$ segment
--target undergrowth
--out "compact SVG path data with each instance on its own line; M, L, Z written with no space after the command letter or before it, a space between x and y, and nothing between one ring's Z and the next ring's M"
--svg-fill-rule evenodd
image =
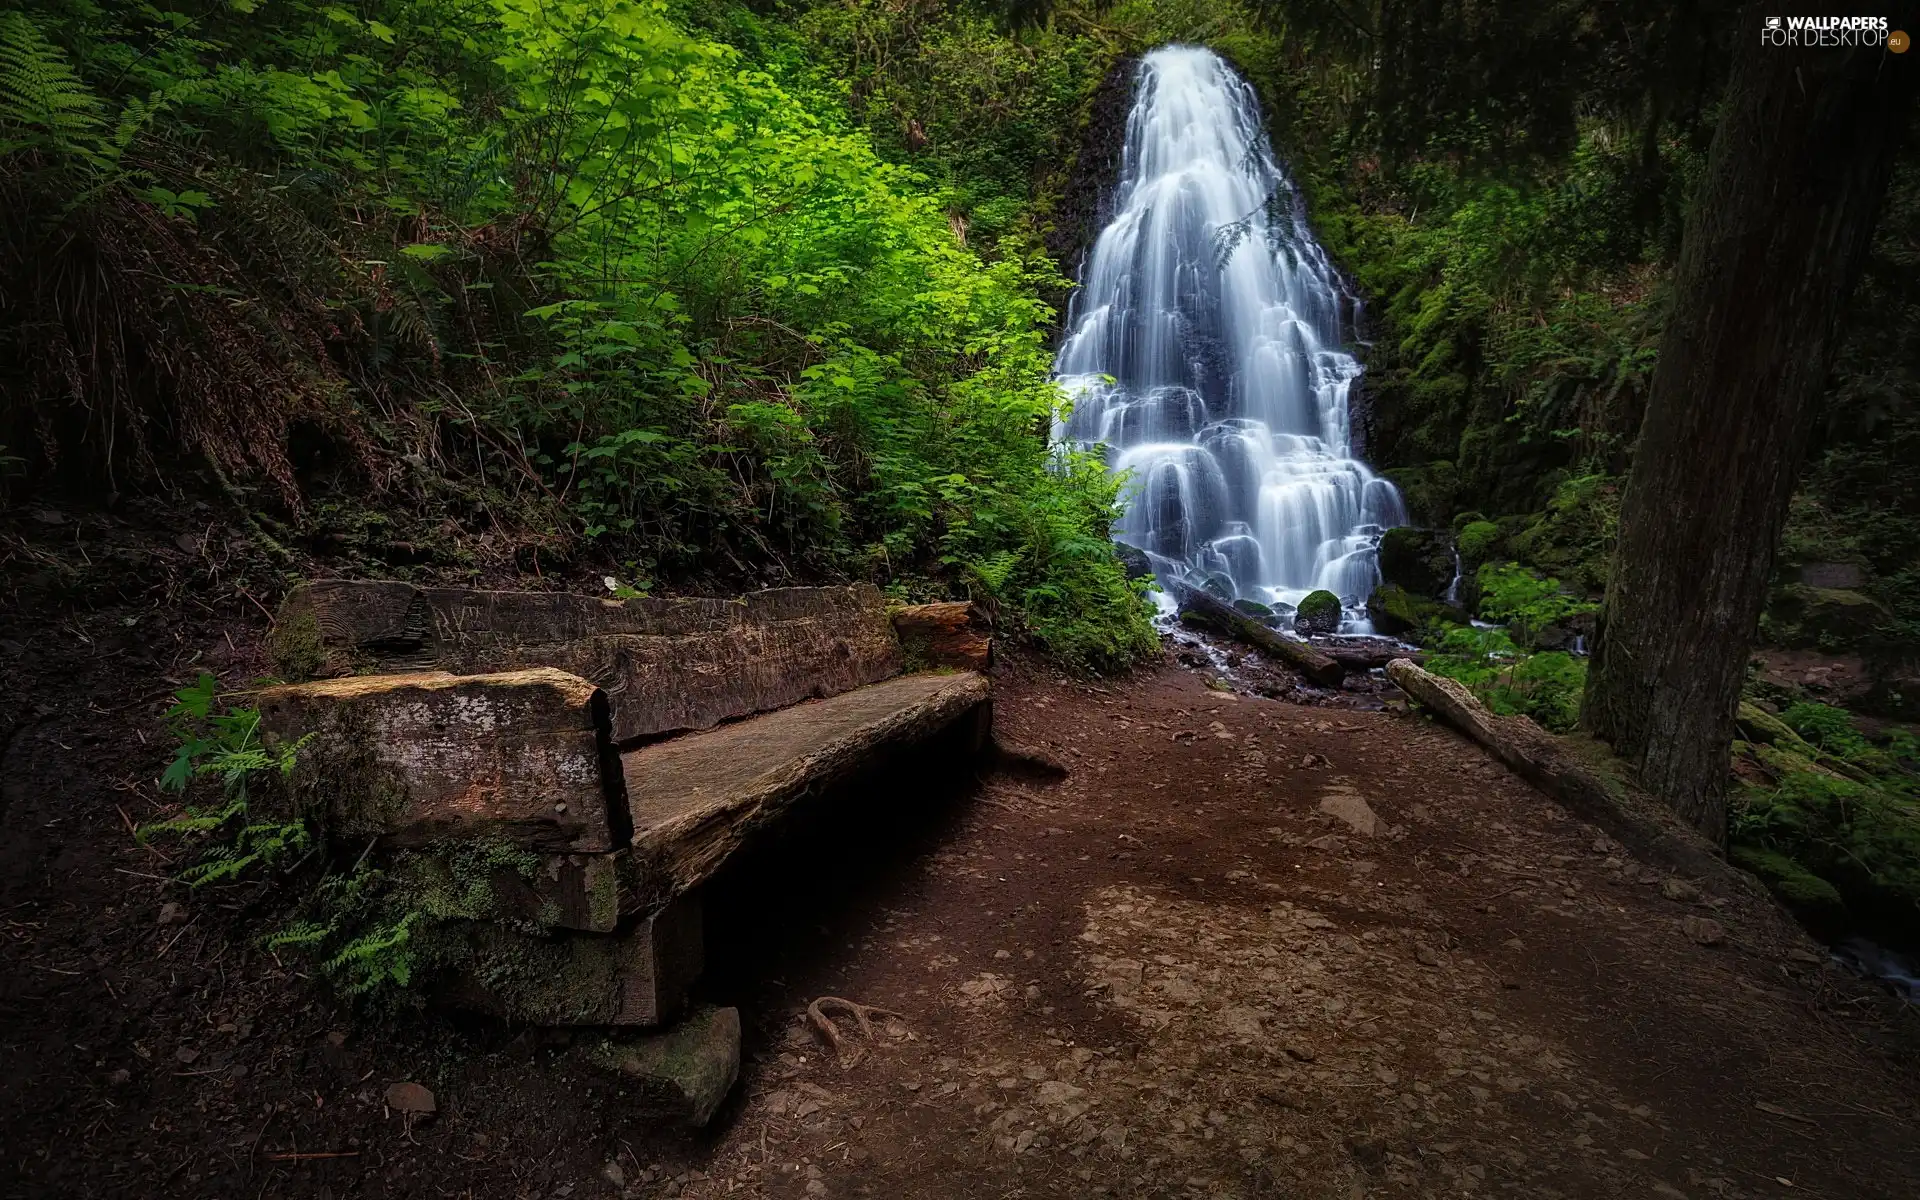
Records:
M283 864L291 856L306 855L313 847L313 836L304 820L281 820L254 812L255 791L285 780L292 772L302 742L270 749L260 740L260 713L251 709L215 710L216 684L213 675L202 672L195 684L181 690L166 717L180 745L160 781L163 790L184 796L197 779L217 783L219 792L212 803L190 804L172 817L143 826L137 833L142 843L154 838L183 839L195 845L199 857L179 872L178 879L192 888L235 882L250 872Z
M1504 622L1503 627L1451 626L1440 633L1426 669L1463 683L1496 714L1529 716L1547 729L1566 733L1577 726L1587 667L1585 659L1562 650L1538 650L1534 646L1544 633L1596 608L1592 603L1564 593L1557 580L1540 577L1515 563L1485 563L1478 572L1479 613L1488 620Z
M180 812L136 830L142 843L157 838L178 842L192 857L174 876L189 889L273 882L290 889L278 908L293 916L258 939L263 949L294 949L312 961L322 976L346 995L381 1003L398 1002L439 948L426 926L430 913L384 869L370 864L371 843L346 866L336 862L305 819L277 816L278 789L289 778L308 739L272 746L262 740L257 709L220 706L214 676L202 672L195 684L181 690L167 716L178 745L162 780L162 788L189 799ZM212 803L194 802L195 791L218 788ZM301 866L318 861L317 869L301 872Z
M777 77L734 47L690 29L658 0L374 0L350 9L330 4L97 6L89 0L34 0L0 22L0 201L17 217L0 240L5 446L31 451L22 479L158 480L180 451L238 504L256 537L286 562L294 539L345 534L322 509L343 495L443 514L413 557L458 562L442 542L501 530L549 565L630 563L634 576L778 581L855 576L921 594L971 594L1072 666L1111 670L1155 648L1145 604L1105 544L1122 481L1046 443L1063 398L1049 377L1052 310L1036 297L1064 286L1030 230L1008 216L1021 162L975 163L961 175L999 178L991 193L944 181L887 160L821 79L786 66ZM1075 96L1071 72L1039 85L1057 109Z
M1920 922L1920 744L1909 731L1894 729L1870 736L1847 711L1824 704L1800 701L1780 714L1779 723L1792 733L1765 743L1735 742L1736 785L1729 802L1732 856L1759 876L1789 905L1833 931L1860 926L1911 949L1920 944L1914 933Z

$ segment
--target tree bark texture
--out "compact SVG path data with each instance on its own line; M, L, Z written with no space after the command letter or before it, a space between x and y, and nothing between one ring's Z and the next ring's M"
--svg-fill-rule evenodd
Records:
M1761 45L1765 15L1831 9L1797 1L1746 10L1720 122L1684 235L1669 318L1627 487L1584 700L1583 722L1638 769L1643 786L1715 841L1725 841L1724 791L1736 704L1776 545L1839 338L1841 315L1868 244L1920 63L1920 55L1894 57L1884 49L1822 49ZM1916 28L1901 21L1915 6L1901 3L1891 29Z

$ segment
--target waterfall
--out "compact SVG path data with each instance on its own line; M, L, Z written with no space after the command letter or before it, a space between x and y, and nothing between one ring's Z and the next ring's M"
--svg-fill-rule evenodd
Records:
M1158 576L1261 602L1295 604L1311 590L1327 588L1356 610L1378 582L1377 545L1383 528L1406 522L1398 490L1350 455L1348 400L1361 365L1341 347L1357 308L1308 227L1300 197L1272 153L1255 93L1218 55L1204 48L1171 45L1148 54L1138 70L1112 218L1090 252L1054 368L1074 404L1055 439L1084 446L1106 445L1111 469L1131 472L1132 486L1114 537L1147 552ZM1367 632L1364 616L1351 611L1345 629Z

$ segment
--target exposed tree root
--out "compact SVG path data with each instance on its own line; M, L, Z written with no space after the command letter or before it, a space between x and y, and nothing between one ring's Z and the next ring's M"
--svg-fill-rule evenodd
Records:
M811 1001L806 1012L808 1022L815 1032L835 1053L844 1069L849 1069L863 1059L867 1051L857 1048L850 1057L846 1050L845 1037L832 1019L826 1015L825 1009L829 1006L837 1006L853 1016L862 1034L870 1041L873 1037L872 1016L888 1017L904 1020L902 1014L886 1009L862 1004L835 996L824 996Z

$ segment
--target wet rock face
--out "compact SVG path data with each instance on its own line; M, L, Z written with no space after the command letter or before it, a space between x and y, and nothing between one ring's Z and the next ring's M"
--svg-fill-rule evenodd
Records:
M1451 540L1444 532L1401 526L1389 530L1383 535L1379 549L1379 566L1383 580L1419 597L1438 598L1445 594L1454 572L1454 558Z
M1125 543L1115 542L1114 546L1115 554L1129 580L1135 580L1152 577L1154 573L1151 561L1145 551L1137 547Z

